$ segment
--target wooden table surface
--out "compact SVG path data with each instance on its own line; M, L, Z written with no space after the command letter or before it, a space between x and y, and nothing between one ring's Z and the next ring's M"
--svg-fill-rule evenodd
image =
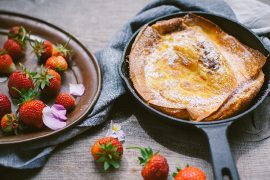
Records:
M141 168L138 164L137 158L138 152L131 150L125 150L120 169L107 172L103 171L100 166L95 164L90 154L89 147L98 139L105 135L109 127L110 120L114 120L114 122L121 123L122 127L127 134L125 146L137 145L142 146L151 146L155 151L159 150L161 154L167 157L170 167L170 175L169 179L172 179L171 174L177 166L184 166L187 164L197 166L206 172L208 179L213 179L208 146L206 139L201 133L195 130L183 128L184 127L164 123L139 107L128 94L117 101L112 113L107 122L86 132L72 140L61 145L57 148L47 162L44 168L37 170L27 170L21 171L6 169L0 169L0 179L89 179L93 180L98 179L111 179L115 180L120 179L141 179L140 172ZM21 1L9 0L0 0L0 10L7 10L21 13L36 17L52 23L64 29L75 36L87 47L93 51L98 51L105 47L113 35L119 28L148 2L147 0L93 0L89 1L79 0L70 0L66 1L56 0L52 1L38 0ZM242 125L237 125L230 132L230 142L237 164L240 175L243 179L267 179L270 175L269 157L270 139L257 142L250 142L246 141L244 135L235 135L237 127Z

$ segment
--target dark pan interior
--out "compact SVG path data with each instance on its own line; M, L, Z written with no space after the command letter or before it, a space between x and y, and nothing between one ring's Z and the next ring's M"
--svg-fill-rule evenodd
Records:
M128 56L130 52L133 43L137 35L140 30L136 31L130 41L127 45L122 58L123 61L119 69L121 77L122 77L128 89L135 98L141 105L155 114L159 117L169 119L176 122L181 123L184 125L200 125L215 124L227 122L236 120L246 115L258 107L263 101L267 97L269 90L270 74L269 53L264 46L260 40L258 36L257 36L242 25L238 23L223 17L207 13L199 12L191 12L208 19L216 24L227 33L237 38L239 41L248 46L259 51L268 57L267 61L263 69L265 76L265 80L263 85L260 91L251 104L249 108L234 116L226 119L216 121L208 122L194 122L172 117L153 108L142 100L133 87L133 85L129 77L129 69ZM185 15L188 13L178 13L166 16L154 20L148 23L150 25L155 23L156 21L170 19L176 17L180 17Z

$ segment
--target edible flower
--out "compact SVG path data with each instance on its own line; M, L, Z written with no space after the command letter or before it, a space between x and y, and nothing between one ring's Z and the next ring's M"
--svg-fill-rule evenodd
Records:
M108 131L106 136L115 137L113 138L118 138L118 139L122 144L125 140L125 133L122 129L121 131L121 126L120 124L116 124L116 122L114 125L113 121L111 121L110 128Z
M53 130L57 130L61 129L65 127L67 123L66 122L67 119L66 114L66 110L63 106L58 104L55 104L51 107L48 106L43 109L43 123L49 128Z
M84 94L85 90L85 88L83 84L69 84L69 90L71 95L75 96L79 97L77 96L82 96Z

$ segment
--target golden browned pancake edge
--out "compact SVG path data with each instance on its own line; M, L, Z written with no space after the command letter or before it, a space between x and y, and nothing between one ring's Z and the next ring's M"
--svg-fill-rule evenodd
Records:
M223 119L232 116L246 108L259 91L264 81L264 75L261 69L265 63L266 57L259 52L242 44L235 38L222 31L217 25L206 19L196 15L189 14L185 16L157 22L150 26L144 26L137 36L132 46L129 58L129 72L133 85L137 92L145 102L156 109L174 117L195 121L209 121Z

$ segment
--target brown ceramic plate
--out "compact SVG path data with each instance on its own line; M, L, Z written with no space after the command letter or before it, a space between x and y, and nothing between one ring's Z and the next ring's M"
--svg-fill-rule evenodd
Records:
M0 131L0 145L9 144L14 144L36 140L54 135L75 125L83 119L93 107L99 95L101 86L101 75L99 66L93 54L86 49L80 42L71 35L59 28L51 24L35 18L19 14L0 11L0 47L2 47L7 38L7 33L9 28L16 25L21 25L31 32L33 38L42 39L46 39L55 44L67 42L70 38L69 47L72 51L72 56L69 61L69 69L62 77L62 85L61 92L68 92L68 87L69 83L81 83L85 85L86 90L83 96L79 98L76 98L76 106L74 110L68 114L67 126L61 130L53 131L44 127L43 130L26 132L24 134L20 134L16 136L4 136ZM29 44L28 44L26 49L25 58L19 61L31 70L35 70L38 65L37 60ZM0 83L0 92L9 96L7 85L7 81ZM51 105L53 101L46 101L46 104ZM15 63L18 67L18 62ZM15 108L13 105L13 112Z

